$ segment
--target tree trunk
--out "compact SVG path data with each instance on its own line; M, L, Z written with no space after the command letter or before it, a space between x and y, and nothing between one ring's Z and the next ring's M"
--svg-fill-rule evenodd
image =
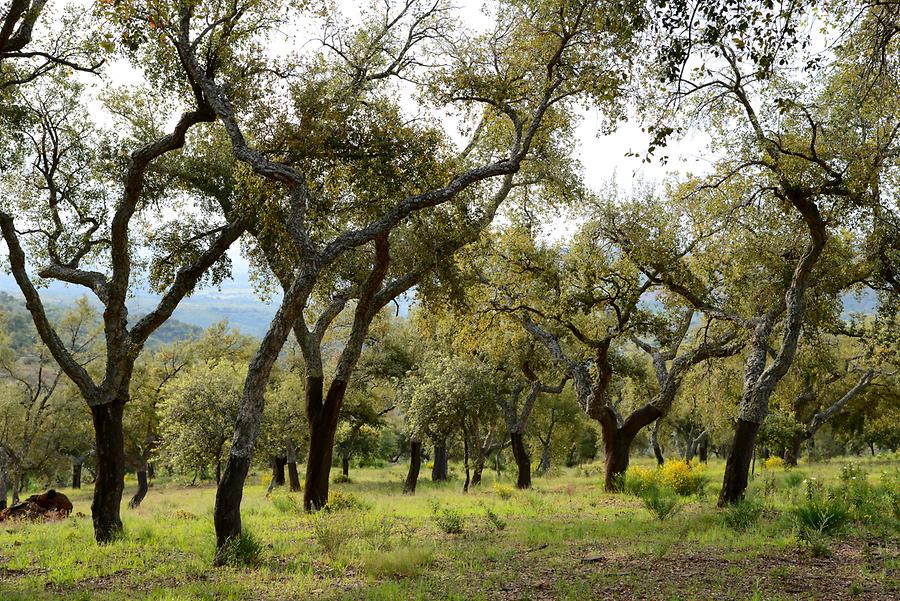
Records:
M551 460L551 446L549 441L545 443L544 442L542 450L541 457L538 469L539 474L543 475L547 473L550 468Z
M350 460L348 456L342 456L342 473L345 478L349 478L349 474Z
M798 434L791 439L786 446L783 458L786 466L794 467L798 464L798 460L800 456L803 438L802 434Z
M658 430L660 422L658 419L657 422L651 432L651 442L653 451L658 465L661 466L663 465L665 461L663 453L658 441Z
M685 453L684 458L686 462L692 461L696 453L696 443L691 434L689 433L686 437L686 442Z
M250 456L237 456L229 453L221 480L217 490L214 514L214 521L217 543L217 553L214 561L214 565L222 565L223 559L219 552L229 540L241 535L241 523L240 506L242 498L243 488L249 469L251 461Z
M470 452L469 438L467 434L464 433L463 437L464 447L464 465L465 477L463 489L463 492L468 492L470 484L470 468L469 464Z
M442 481L446 481L448 477L448 462L446 445L446 441L435 442L432 475L432 480L436 482Z
M621 477L626 471L629 464L630 446L631 440L627 440L623 435L620 429L616 428L611 435L604 435L605 452L606 453L604 490L607 492L619 492L621 488Z
M5 465L0 465L0 510L7 508L7 497L9 480L8 477L8 473Z
M92 417L95 433L97 470L92 505L92 518L96 542L101 544L109 542L121 534L122 526L120 515L120 507L124 486L125 464L123 419L124 403L119 401L91 406Z
M742 498L747 487L750 464L753 458L756 437L760 424L738 419L732 446L726 462L724 479L718 502L720 507L730 504L734 504Z
M147 472L148 478L150 481L154 480L156 476L155 471L155 465L153 462L149 462L147 468ZM217 479L217 484L218 482L218 477Z
M421 465L421 453L422 443L418 441L412 441L410 447L410 463L408 473L404 483L403 492L407 494L414 494L416 489L417 483Z
M336 380L331 384L324 402L322 402L323 386L323 378L307 378L307 412L310 442L306 468L304 495L304 507L307 512L324 508L328 501L329 479L333 455L334 438L338 423L340 407L342 403L347 383L343 381Z
M708 435L705 435L702 440L699 447L699 462L706 464L708 461L708 454L709 446Z
M530 488L532 484L531 477L531 461L524 443L523 434L520 432L513 432L511 435L511 447L517 467L517 481L516 486L520 489L526 489Z
M484 468L485 462L485 457L486 456L482 455L475 459L473 470L471 486L474 487L480 485L482 480L482 476Z
M272 482L274 486L284 486L286 482L285 470L286 468L286 458L282 456L276 456L273 460L273 467Z
M216 465L215 477L216 483L217 485L221 483L222 469L222 463L221 458L217 460Z
M302 488L300 481L296 462L288 462L287 465L288 473L289 487L291 492L299 492Z
M292 440L288 440L287 445L287 463L289 486L291 492L299 492L302 488L300 483L296 460L296 448Z
M665 462L665 459L663 454L661 448L657 442L653 447L654 455L658 466L662 466Z
M12 505L17 505L20 501L20 493L23 485L21 472L19 467L16 466L13 471L12 482Z
M148 483L147 466L144 462L140 467L137 472L138 488L129 503L129 508L137 508L145 497L148 491Z
M876 457L875 446L873 442L868 442L870 443L867 443L871 453L872 457Z
M83 464L77 461L73 463L72 482L72 489L81 489L81 484L82 468Z

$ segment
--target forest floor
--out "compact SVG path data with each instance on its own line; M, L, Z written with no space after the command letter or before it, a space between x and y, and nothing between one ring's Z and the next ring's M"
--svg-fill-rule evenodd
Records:
M517 491L510 487L510 475L485 474L484 484L465 495L459 480L433 484L424 468L416 496L400 494L405 466L351 470L352 482L332 485L346 508L314 515L303 514L301 496L280 492L266 498L263 473L254 475L243 497L244 526L262 546L258 562L252 567L212 568L214 541L212 518L215 487L156 483L138 510L123 509L124 537L102 548L93 543L90 515L90 489L64 490L76 507L72 518L55 523L0 523L0 600L11 601L54 599L138 600L255 599L266 600L325 599L411 600L416 599L502 600L549 599L900 599L900 544L896 519L855 521L827 540L825 552L814 553L798 542L792 507L802 499L804 488L780 469L754 479L750 491L766 506L760 519L744 533L731 530L714 502L722 471L721 461L707 467L707 493L684 498L680 512L665 521L656 520L637 497L602 493L599 465L559 470L552 477L536 478L533 490ZM825 482L836 481L841 461L800 466L796 471ZM900 469L900 461L867 461L862 464L872 482ZM462 532L446 534L458 524Z

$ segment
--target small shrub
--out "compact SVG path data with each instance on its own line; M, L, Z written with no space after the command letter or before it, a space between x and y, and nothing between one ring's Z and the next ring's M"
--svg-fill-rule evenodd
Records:
M335 561L341 549L346 541L350 538L349 533L343 525L335 520L323 515L318 515L312 522L314 537L324 553L331 561Z
M561 475L561 471L559 467L555 466L550 466L549 468L540 473L539 472L540 477L547 479L553 479L558 477Z
M893 472L883 471L881 475L880 487L885 493L887 497L887 501L893 514L894 519L900 520L900 469L894 469Z
M843 482L836 492L847 505L852 519L865 522L877 521L887 513L886 502L890 499L880 494L879 490L868 482L864 474L860 476L853 476Z
M838 530L847 522L850 516L849 509L843 500L833 494L820 492L809 497L795 508L793 512L801 531L810 530L822 534L827 534Z
M656 473L653 469L637 466L630 467L622 476L622 480L620 488L622 491L635 496L640 496L653 485L655 485L656 477Z
M863 469L862 466L857 463L849 463L842 466L839 477L842 483L849 483L854 480L864 480L868 477L866 473Z
M359 537L366 541L373 550L379 551L389 549L392 545L392 535L395 529L394 519L388 516L384 516L379 519L362 519L358 527Z
M671 488L676 494L684 496L694 494L702 494L706 484L706 476L701 465L675 459L667 461L657 470L656 481L661 488Z
M362 564L365 571L371 576L377 578L406 578L418 576L422 569L433 563L433 552L431 548L423 547L405 547L385 552L366 552L362 558Z
M440 530L447 534L461 534L464 529L464 522L462 514L451 508L438 508L435 513L434 519Z
M889 489L888 493L893 513L894 519L900 520L900 490L896 489Z
M343 473L339 473L333 477L332 482L336 484L351 483L352 481L349 476L343 474Z
M485 516L487 521L490 528L496 531L501 531L505 529L507 524L500 516L489 507L485 507Z
M662 521L677 514L681 507L680 503L675 492L671 489L654 486L644 492L641 498L646 508L658 519Z
M753 527L758 521L763 511L763 505L751 497L745 497L736 503L725 507L723 515L725 524L734 530L742 532L746 531Z
M276 510L281 513L298 513L303 511L302 504L298 502L294 496L290 495L272 495L270 498Z
M186 510L178 509L173 514L173 518L180 520L193 520L198 519L198 516Z
M763 473L762 478L763 491L766 496L769 496L773 494L777 491L777 479L773 473L765 472L767 473Z
M823 533L813 530L802 528L797 533L797 539L798 543L807 548L812 556L818 558L828 558L832 556L832 552L828 542L827 538Z
M782 470L785 468L785 464L783 458L779 456L773 455L763 461L763 468L770 471L775 470Z
M263 548L261 544L249 530L243 529L240 535L232 537L226 541L222 548L217 551L217 563L224 565L228 565L237 567L248 566L255 566L260 563Z
M805 473L793 470L786 473L784 480L785 485L790 489L797 488L806 478Z
M333 512L347 510L364 510L369 508L368 504L364 502L352 493L336 491L331 491L326 505L325 510L329 512Z
M600 475L605 472L605 468L604 464L600 463L589 463L581 466L580 470L583 477L592 478Z
M622 476L618 483L618 488L626 493L641 497L654 487L669 489L682 496L703 494L707 481L703 466L678 459L668 460L664 465L654 469L637 466L631 467Z
M128 538L142 545L150 545L156 538L156 534L151 524L143 523L142 524L133 529L128 532Z
M515 489L510 486L497 483L495 483L493 487L495 493L500 499L504 500L508 500L514 495Z

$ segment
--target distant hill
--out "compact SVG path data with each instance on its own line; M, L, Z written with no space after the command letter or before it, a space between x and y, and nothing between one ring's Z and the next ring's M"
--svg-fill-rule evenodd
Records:
M35 331L31 315L25 307L24 300L20 297L0 290L0 310L3 314L4 320L4 327L14 349L25 348L35 336ZM148 340L147 347L152 349L175 341L199 337L203 333L203 328L174 319L170 319L154 332ZM58 320L74 302L74 297L69 303L58 299L45 299L45 308L51 321Z
M181 329L196 326L203 329L227 319L230 326L238 329L244 334L262 338L277 310L280 299L280 294L268 301L261 300L253 288L247 270L236 269L231 280L224 281L219 288L205 288L182 300L176 309L171 320L154 335L154 339L166 341L180 335ZM79 298L85 295L85 288L51 281L48 286L40 291L47 307L70 307ZM153 310L159 301L159 296L140 289L128 301L128 308L131 316L143 315ZM0 272L0 294L5 292L24 312L24 303L16 283L10 275ZM399 299L400 313L406 316L411 301L409 296ZM89 300L100 310L100 303L88 293Z
M225 320L245 334L260 337L264 334L277 309L279 298L266 302L260 300L252 288L246 273L238 272L233 279L222 283L220 289L202 289L182 301L173 313L173 319L184 324L192 324L203 329ZM50 282L48 286L40 291L47 307L69 307L79 298L85 295L86 289L57 282ZM139 289L128 301L129 313L133 316L145 314L155 308L160 296ZM0 273L0 291L12 296L24 311L24 306L18 286L9 274ZM100 309L99 302L88 293L89 300Z

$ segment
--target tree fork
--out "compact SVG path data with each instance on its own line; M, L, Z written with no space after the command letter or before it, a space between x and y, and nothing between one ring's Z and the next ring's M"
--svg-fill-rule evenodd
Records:
M323 402L323 377L308 377L307 382L307 411L310 439L305 478L304 499L304 507L306 511L313 511L324 508L328 500L330 470L333 456L333 444L339 418L340 408L346 390L347 382L340 380L333 381Z
M615 414L609 406L604 409L600 422L606 456L604 490L608 492L620 492L622 476L628 468L630 457L630 447L637 434L645 427L660 417L663 413L652 404L647 404L631 413L620 428Z

